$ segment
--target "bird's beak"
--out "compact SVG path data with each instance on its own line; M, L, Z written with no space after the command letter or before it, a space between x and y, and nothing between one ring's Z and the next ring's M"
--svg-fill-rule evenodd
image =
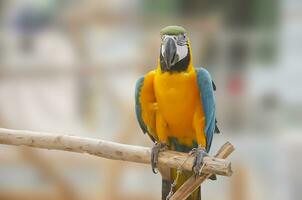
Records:
M172 38L168 38L164 41L163 56L164 60L168 69L170 69L177 61L177 48L175 42Z

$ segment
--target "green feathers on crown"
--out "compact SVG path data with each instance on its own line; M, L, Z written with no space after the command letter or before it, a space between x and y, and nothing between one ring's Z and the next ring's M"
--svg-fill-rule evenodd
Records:
M183 27L179 26L168 26L164 28L160 31L161 36L162 35L176 35L183 34L187 32Z

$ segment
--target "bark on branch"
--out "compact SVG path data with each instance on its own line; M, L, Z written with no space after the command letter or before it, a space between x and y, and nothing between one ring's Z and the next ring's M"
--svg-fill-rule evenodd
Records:
M15 130L0 128L0 144L14 145L19 146L28 146L38 148L54 150L59 150L89 154L109 159L127 161L139 163L150 164L151 149L146 147L136 146L117 143L103 140L67 135L62 135L50 133L35 132L22 130ZM183 170L191 170L193 163L193 157L187 158L188 154L172 151L165 151L160 153L159 158L159 165L166 167L175 168L179 167L181 164ZM212 157L205 157L205 165L202 170L202 173L229 176L232 174L231 167L231 163L223 159Z
M201 176L195 177L194 175L189 178L174 194L169 200L180 200L185 199L191 195L203 182L209 178L212 174L202 174ZM235 149L233 145L228 142L221 147L215 156L215 157L220 158L227 158Z

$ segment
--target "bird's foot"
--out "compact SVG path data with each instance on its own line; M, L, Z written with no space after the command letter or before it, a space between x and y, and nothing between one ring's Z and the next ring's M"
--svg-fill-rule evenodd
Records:
M195 148L191 150L190 154L194 155L195 157L192 169L193 173L194 171L195 176L200 175L201 173L201 169L203 166L204 162L202 161L205 159L203 158L208 156L208 154L204 148L200 147L196 148Z
M157 174L157 169L156 171L158 160L158 156L160 152L166 150L167 148L167 144L165 143L159 142L155 142L153 148L152 146L151 155L151 164L153 173Z

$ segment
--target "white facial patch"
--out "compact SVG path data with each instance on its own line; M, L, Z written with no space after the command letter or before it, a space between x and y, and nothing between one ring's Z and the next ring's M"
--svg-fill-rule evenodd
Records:
M164 55L165 45L165 41L168 37L169 38L173 39L176 45L177 49L176 53L178 58L177 62L183 59L187 56L188 52L188 48L187 39L185 35L172 36L170 35L163 35L162 38L161 53L163 57Z
M177 45L177 54L179 58L179 60L177 61L179 61L186 57L188 53L188 46L187 45L181 46Z

